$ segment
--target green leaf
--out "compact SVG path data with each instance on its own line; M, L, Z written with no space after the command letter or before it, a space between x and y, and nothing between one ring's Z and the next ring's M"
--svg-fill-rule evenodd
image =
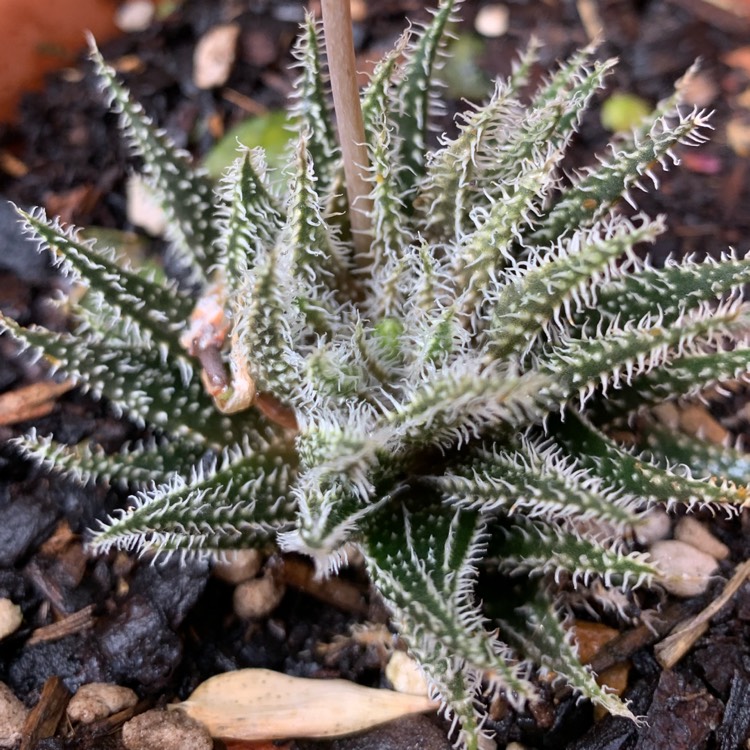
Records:
M611 279L602 283L596 290L596 307L573 316L578 325L585 324L591 331L602 321L615 319L637 321L658 309L665 324L673 323L686 310L698 307L700 303L719 300L726 294L740 289L744 285L750 283L750 260L744 259L738 260L730 255L717 260L709 256L699 264L688 259L680 263L669 261L665 267L656 269L644 264L633 257L629 258L624 267L614 272Z
M134 506L111 517L94 536L90 544L94 550L105 551L113 547L135 551L147 548L161 552L178 551L204 554L271 543L277 533L289 527L293 519L293 506L287 495L291 472L277 459L284 454L283 448L262 447L256 450L246 444L242 449L236 448L225 451L221 459L212 461L206 468L199 464L187 480L178 475L168 483L133 496Z
M302 28L302 34L294 50L297 67L301 72L295 88L295 96L290 114L296 128L307 141L306 146L310 154L310 167L315 177L317 190L320 195L325 195L334 182L334 176L339 160L339 151L334 132L333 119L328 100L327 81L323 72L322 51L324 46L321 27L311 13L307 13Z
M566 572L570 574L574 583L580 582L585 585L594 577L601 577L608 588L614 585L624 588L632 588L650 582L656 573L646 554L637 552L626 553L622 550L623 544L619 539L607 545L604 539L587 539L577 532L565 530L537 519L532 522L516 518L509 527L496 531L489 549L489 555L497 556L501 568L515 574L525 574L535 576L552 573L557 581L561 573Z
M601 110L601 122L604 128L612 132L628 132L640 125L649 114L652 108L644 99L633 94L625 92L619 92L611 95L603 102Z
M571 638L571 631L563 626L555 608L540 591L535 598L530 598L528 602L514 611L509 617L500 623L501 631L513 646L535 663L564 678L566 682L587 699L602 707L612 715L635 719L631 711L616 695L607 692L598 685L591 670L581 664L577 654L577 649Z
M581 417L568 411L564 419L553 426L555 437L578 461L586 469L606 482L640 498L644 504L658 503L670 509L678 504L690 507L714 504L730 509L734 506L742 507L746 504L748 495L747 487L735 485L728 477L722 476L717 477L693 478L686 467L661 468L644 457L638 457L621 448Z
M294 350L295 321L288 313L294 310L295 288L292 284L291 259L277 244L264 261L249 277L247 287L238 295L249 302L237 309L231 340L231 353L230 362L234 378L240 376L236 369L248 366L257 390L270 392L285 400L291 397L299 386L298 358Z
M509 515L522 514L530 518L540 517L547 521L562 519L581 520L624 527L635 522L637 518L632 511L633 499L606 485L573 461L560 449L549 443L535 443L525 438L516 449L504 450L497 447L487 447L474 451L471 462L457 466L455 470L439 477L428 477L424 480L438 489L448 503L457 507L485 512L500 511Z
M501 368L482 368L478 361L458 359L447 368L424 368L423 382L406 394L403 401L387 412L383 420L383 438L396 453L404 447L464 445L474 438L481 436L484 430L503 424L513 425L526 422L533 413L539 414L536 395L552 385L535 373L517 379Z
M715 309L701 308L681 316L670 328L663 327L659 318L641 320L637 327L611 328L590 338L585 335L580 339L567 339L549 348L540 358L538 365L540 371L551 379L554 385L549 391L540 395L543 401L550 398L549 402L569 400L577 394L583 405L600 385L606 391L610 387L617 389L631 383L635 376L657 370L679 356L700 352L720 344L723 338L740 336L749 326L742 306L731 303Z
M487 212L478 213L475 219L478 227L472 232L464 235L453 253L454 277L460 308L463 313L471 316L474 328L481 330L487 325L484 308L495 277L508 263L513 262L516 242L531 222L537 203L553 185L552 170L557 158L557 154L548 154L540 160L516 163L517 174L513 183L503 186L503 196L493 203Z
M475 564L484 551L483 522L480 514L446 509L423 502L404 505L394 501L365 519L362 528L369 573L392 611L394 623L441 697L462 717L470 716L470 697L463 679L458 679L462 671L471 679L469 685L478 685L480 673L489 675L494 686L502 688L513 703L520 704L533 693L509 651L483 628L483 617L472 597ZM468 742L476 728L464 723Z
M218 217L220 235L217 242L219 250L220 266L227 285L229 298L232 302L249 270L253 268L275 243L284 223L284 218L265 182L266 166L262 152L242 149L241 154L235 161L222 183L224 205Z
M622 197L632 203L632 198L629 191L633 186L645 189L638 179L645 174L658 184L651 168L655 162L667 169L669 160L676 160L672 149L678 145L699 145L706 140L703 132L708 126L708 115L701 111L694 111L686 115L677 115L678 121L673 126L658 109L653 117L646 120L649 130L644 126L634 138L612 146L612 155L607 161L602 157L600 166L583 170L574 181L572 186L564 191L561 197L541 223L533 237L536 241L554 241L580 227L589 226L608 214L614 204Z
M121 130L137 154L143 158L143 172L156 193L167 216L167 231L177 258L189 268L200 281L206 279L210 268L215 261L214 243L216 235L212 221L212 184L204 172L192 166L186 153L177 149L164 132L156 129L140 104L132 100L128 91L118 80L114 70L106 63L91 39L91 56L111 108L119 114Z
M269 170L269 182L275 188L284 188L284 180L282 168L286 165L292 136L287 129L288 116L285 110L272 110L267 113L253 117L235 125L214 145L204 158L203 165L209 177L219 181L226 169L231 166L237 157L238 146L248 150L262 148Z
M603 234L598 231L577 233L568 241L563 241L553 253L539 261L532 260L519 267L509 269L505 283L498 292L495 305L492 329L489 334L491 351L496 358L518 357L529 351L536 336L563 314L581 305L581 298L586 296L592 278L611 270L622 255L632 255L634 246L642 242L652 242L665 228L662 221L650 222L645 220L639 227L624 220L608 227Z
M33 430L28 434L10 441L23 456L48 470L61 474L82 484L92 481L113 483L120 482L131 485L153 482L163 483L176 474L186 474L200 459L206 448L185 441L160 439L134 445L128 445L116 453L107 455L100 446L89 443L82 443L72 446L59 443L46 436L40 436Z
M94 296L98 324L105 330L120 325L127 329L130 342L148 346L153 343L175 356L183 355L178 339L178 332L183 328L192 308L192 302L188 296L179 292L173 283L159 284L120 266L113 260L111 251L96 249L92 241L77 241L75 228L64 229L57 221L50 222L41 208L30 214L18 209L25 231L40 242L40 248L49 248L64 273L85 281L90 294Z
M176 435L184 435L197 440L222 441L232 435L231 423L216 412L197 377L181 363L164 362L157 350L129 347L125 348L100 340L56 333L38 327L24 328L0 313L0 332L7 332L23 349L46 359L52 372L60 370L96 397L106 396L117 410L142 427L147 422Z
M406 52L407 62L404 67L402 80L398 87L395 98L401 107L394 118L396 134L401 145L399 162L403 169L403 193L410 193L424 172L430 104L430 95L433 87L436 67L445 48L445 32L458 0L441 0L432 21L409 46Z
M714 483L724 478L738 485L738 492L743 487L750 486L750 457L746 452L726 446L721 446L703 439L652 424L639 442L639 446L648 458L662 468L673 468L679 465L686 465L694 477L711 478Z
M611 419L618 417L629 411L642 409L659 404L667 400L698 396L703 392L727 382L745 378L750 368L750 350L744 343L737 343L737 349L704 354L692 354L675 358L667 365L634 378L629 384L612 393L609 399L597 402L596 417Z

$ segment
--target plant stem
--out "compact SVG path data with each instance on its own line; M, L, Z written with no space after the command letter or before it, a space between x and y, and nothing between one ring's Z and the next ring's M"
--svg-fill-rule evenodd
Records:
M365 178L369 162L365 141L364 125L357 83L350 4L349 0L322 0L322 11L325 40L335 112L343 158L350 219L356 251L361 258L369 249L371 224L369 213L371 202L369 196L372 188Z

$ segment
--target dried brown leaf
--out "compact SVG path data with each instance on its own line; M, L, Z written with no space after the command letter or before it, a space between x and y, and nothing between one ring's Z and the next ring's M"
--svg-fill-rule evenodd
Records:
M283 739L302 737L316 738L341 736L364 730L408 714L437 710L438 704L425 697L363 687L347 681L299 678L263 669L245 669L218 675L201 684L185 702L174 705L205 725L212 736L244 740Z

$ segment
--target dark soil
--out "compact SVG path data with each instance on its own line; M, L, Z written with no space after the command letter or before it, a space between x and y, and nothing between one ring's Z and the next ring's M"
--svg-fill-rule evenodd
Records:
M135 688L146 706L184 697L209 675L242 667L265 667L305 676L340 676L374 685L382 683L383 649L349 638L351 626L359 622L386 623L385 615L358 568L345 571L347 587L360 595L360 607L327 605L325 591L307 593L296 578L276 611L266 620L248 624L232 615L231 588L212 577L206 562L150 564L118 554L88 559L82 545L87 529L126 500L122 490L70 485L40 473L5 445L0 448L0 595L22 604L23 627L0 645L0 676L29 707L36 703L47 680L58 675L70 691L90 681L110 681ZM659 192L638 199L646 213L667 213L671 230L657 245L655 256L718 253L729 247L750 248L750 187L746 161L727 145L725 123L741 113L732 98L750 84L750 74L724 65L723 55L741 46L748 27L706 3L609 0L599 4L606 35L601 54L621 58L610 88L637 94L652 102L668 94L677 78L699 56L707 82L714 87L716 138L683 168L665 175ZM672 748L729 750L744 747L750 735L750 586L744 586L690 653L674 670L662 671L647 644L624 654L632 661L628 693L636 713L648 717L647 727L609 716L594 724L591 709L564 692L547 689L548 702L520 716L498 701L493 702L489 727L497 732L498 748L513 740L530 747L611 750ZM133 94L176 141L201 158L219 135L248 114L217 91L199 91L192 82L192 52L197 39L213 25L232 16L242 25L240 53L227 86L261 107L283 107L290 89L290 52L302 6L297 0L187 1L172 15L141 33L126 35L103 48L106 58L117 61ZM123 182L132 164L117 135L114 118L104 112L87 64L51 76L43 93L26 96L17 126L0 125L0 154L12 155L24 169L0 167L0 196L24 206L41 205L79 225L127 228ZM0 308L24 324L38 323L60 330L66 325L61 312L48 303L63 283L17 232L11 211L0 202ZM479 64L490 74L507 74L515 50L534 33L542 40L542 71L588 41L573 1L511 2L510 27L502 39L488 40ZM0 428L0 443L33 427L70 443L90 438L113 450L138 433L113 417L105 407L74 391L61 397L48 417ZM389 47L403 28L406 13L414 21L427 16L419 0L367 0L368 20L356 26L363 62ZM335 743L336 748L441 747L420 720L402 733L388 731ZM18 355L9 341L0 338L0 392L43 379L43 369ZM118 736L68 728L63 721L55 736L28 748L120 747ZM713 522L713 530L733 551L722 572L729 576L735 564L748 558L747 515ZM595 112L585 123L575 145L574 163L587 164L608 139ZM746 428L735 412L745 399L739 396L732 406L715 411L737 433ZM463 26L470 30L479 3L466 0ZM682 605L681 613L697 612L711 595ZM69 624L68 635L51 632L45 626L61 622ZM267 562L283 574L284 560Z

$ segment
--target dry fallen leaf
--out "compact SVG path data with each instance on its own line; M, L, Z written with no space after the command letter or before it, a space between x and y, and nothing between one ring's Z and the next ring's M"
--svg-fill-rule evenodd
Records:
M192 718L204 724L212 736L240 740L257 740L336 737L361 731L408 714L437 710L438 704L425 697L363 687L347 681L299 678L263 669L245 669L218 675L201 684L186 701L169 707L183 710Z

